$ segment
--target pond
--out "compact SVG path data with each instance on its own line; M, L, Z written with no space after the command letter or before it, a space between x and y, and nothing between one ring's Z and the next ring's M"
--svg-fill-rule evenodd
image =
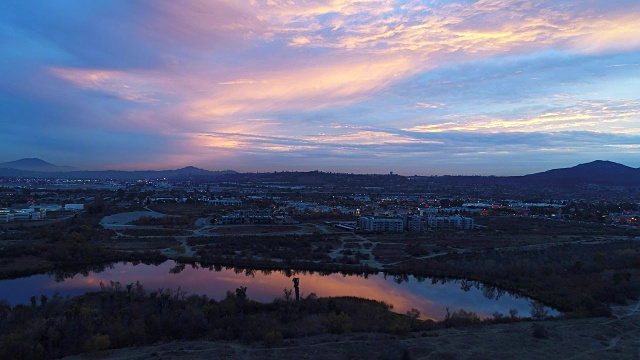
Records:
M206 295L217 300L223 299L228 291L233 291L240 286L246 286L248 298L262 302L269 302L284 295L284 288L293 289L292 277L300 278L300 292L303 297L313 292L320 297L353 296L382 301L393 306L393 311L405 313L413 308L420 310L422 317L438 320L444 319L448 307L451 312L462 309L475 312L482 318L491 317L495 312L508 316L509 309L516 309L520 317L530 317L532 300L474 281L419 278L412 276L394 276L381 274L353 275L330 273L283 271L269 271L218 267L212 268L203 268L193 265L178 265L171 260L158 265L120 263L109 265L103 268L74 275L59 276L44 274L16 279L0 281L0 297L12 305L29 303L31 296L46 295L50 297L57 293L63 297L80 295L87 292L100 290L100 283L108 284L112 281L127 284L139 281L149 292L160 288L171 289L180 288L190 294ZM560 315L557 311L547 308L549 315Z

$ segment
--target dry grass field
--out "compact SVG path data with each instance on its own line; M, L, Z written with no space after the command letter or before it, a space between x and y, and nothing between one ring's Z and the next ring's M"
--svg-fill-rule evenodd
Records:
M628 360L640 358L640 314L620 319L598 318L539 322L538 325L544 329L544 337L534 337L532 322L525 322L477 327L447 329L430 332L413 333L407 336L384 334L356 333L336 335L322 335L305 338L286 340L280 346L271 348L261 345L249 345L239 342L207 341L173 342L147 347L120 349L89 356L74 356L66 359L77 359L92 358L125 360L142 359L325 359L360 359L364 360L387 359L450 359L454 360L511 359L525 360L530 359L570 359L581 360L594 359Z

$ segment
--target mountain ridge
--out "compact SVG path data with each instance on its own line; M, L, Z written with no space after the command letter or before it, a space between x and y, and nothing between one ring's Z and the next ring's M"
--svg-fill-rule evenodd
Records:
M211 171L191 166L187 166L179 169L169 170L81 170L76 168L65 166L58 166L37 158L26 158L18 160L0 163L0 176L9 177L59 178L88 179L110 179L125 180L148 179L166 178L175 179L187 179L213 177L230 174L236 174L234 170Z
M575 184L586 183L606 185L629 185L640 184L640 169L631 167L607 160L596 160L588 163L579 164L574 167L553 169L542 172L526 175L521 178L532 180L543 180L541 181L563 184Z
M7 169L13 169L27 171L54 172L67 171L78 171L79 169L69 166L58 166L38 158L24 158L18 160L0 163L0 169L6 168Z
M26 158L10 162L0 163L0 176L7 177L60 178L87 179L101 179L128 180L165 178L173 180L204 180L227 175L242 174L232 170L212 171L191 166L187 166L177 169L169 170L81 170L66 166L58 166L37 158ZM569 185L588 184L611 185L640 185L640 168L635 168L607 160L597 160L566 168L560 168L519 176L459 176L463 178L494 178L502 181L525 182L538 182L542 184ZM268 178L270 173L262 173ZM16 166L14 169L8 166Z

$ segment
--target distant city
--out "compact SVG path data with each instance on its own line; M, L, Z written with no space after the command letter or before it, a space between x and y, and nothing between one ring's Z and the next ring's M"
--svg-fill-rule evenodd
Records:
M474 229L474 219L465 215L493 215L502 214L540 216L566 220L588 218L611 224L636 224L640 193L635 185L640 181L640 170L611 162L601 161L519 177L429 176L403 176L391 174L342 174L317 172L238 173L234 171L210 171L189 167L177 170L155 171L86 171L54 165L39 159L24 159L0 164L0 205L0 222L43 220L50 214L62 211L95 211L97 202L109 202L120 208L138 207L156 203L194 203L236 209L216 218L213 222L221 224L266 223L294 223L292 215L312 213L357 216L359 221L335 221L335 226L350 230L383 231L420 231L431 228Z

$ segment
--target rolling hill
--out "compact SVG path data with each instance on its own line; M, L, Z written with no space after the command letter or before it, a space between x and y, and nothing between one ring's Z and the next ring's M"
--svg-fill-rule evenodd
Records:
M88 171L65 166L58 166L36 158L28 158L15 161L0 163L0 176L5 177L57 178L66 179L99 179L103 180L107 179L122 180L153 179L165 178L175 180L202 179L237 173L230 170L220 171L210 171L190 166L179 169L171 170L148 170L132 171L110 170Z
M526 180L560 184L573 185L583 183L607 185L640 185L640 169L635 168L609 161L598 160L587 163L568 168L555 169L533 174L523 176L522 178Z
M306 183L312 180L319 181L320 177L331 177L333 182L341 180L335 178L350 176L346 174L312 172L284 173L249 173L241 174L231 170L219 171L210 171L191 166L173 170L141 170L133 171L111 170L87 171L65 166L58 166L36 158L29 158L10 162L0 163L0 177L62 178L75 179L100 179L129 180L166 178L173 180L206 180L232 174L233 178L240 176L246 178L259 179L263 181L283 181L283 177L298 184L304 179ZM591 162L567 168L554 169L538 173L521 176L502 177L498 176L466 176L446 177L447 181L478 183L537 183L543 185L549 185L572 186L580 184L594 184L610 186L640 186L640 169L609 161L597 160ZM291 180L293 176L295 181Z
M24 158L19 160L1 163L0 164L0 169L11 169L27 171L46 172L56 172L77 171L78 169L68 166L58 166L37 158Z

